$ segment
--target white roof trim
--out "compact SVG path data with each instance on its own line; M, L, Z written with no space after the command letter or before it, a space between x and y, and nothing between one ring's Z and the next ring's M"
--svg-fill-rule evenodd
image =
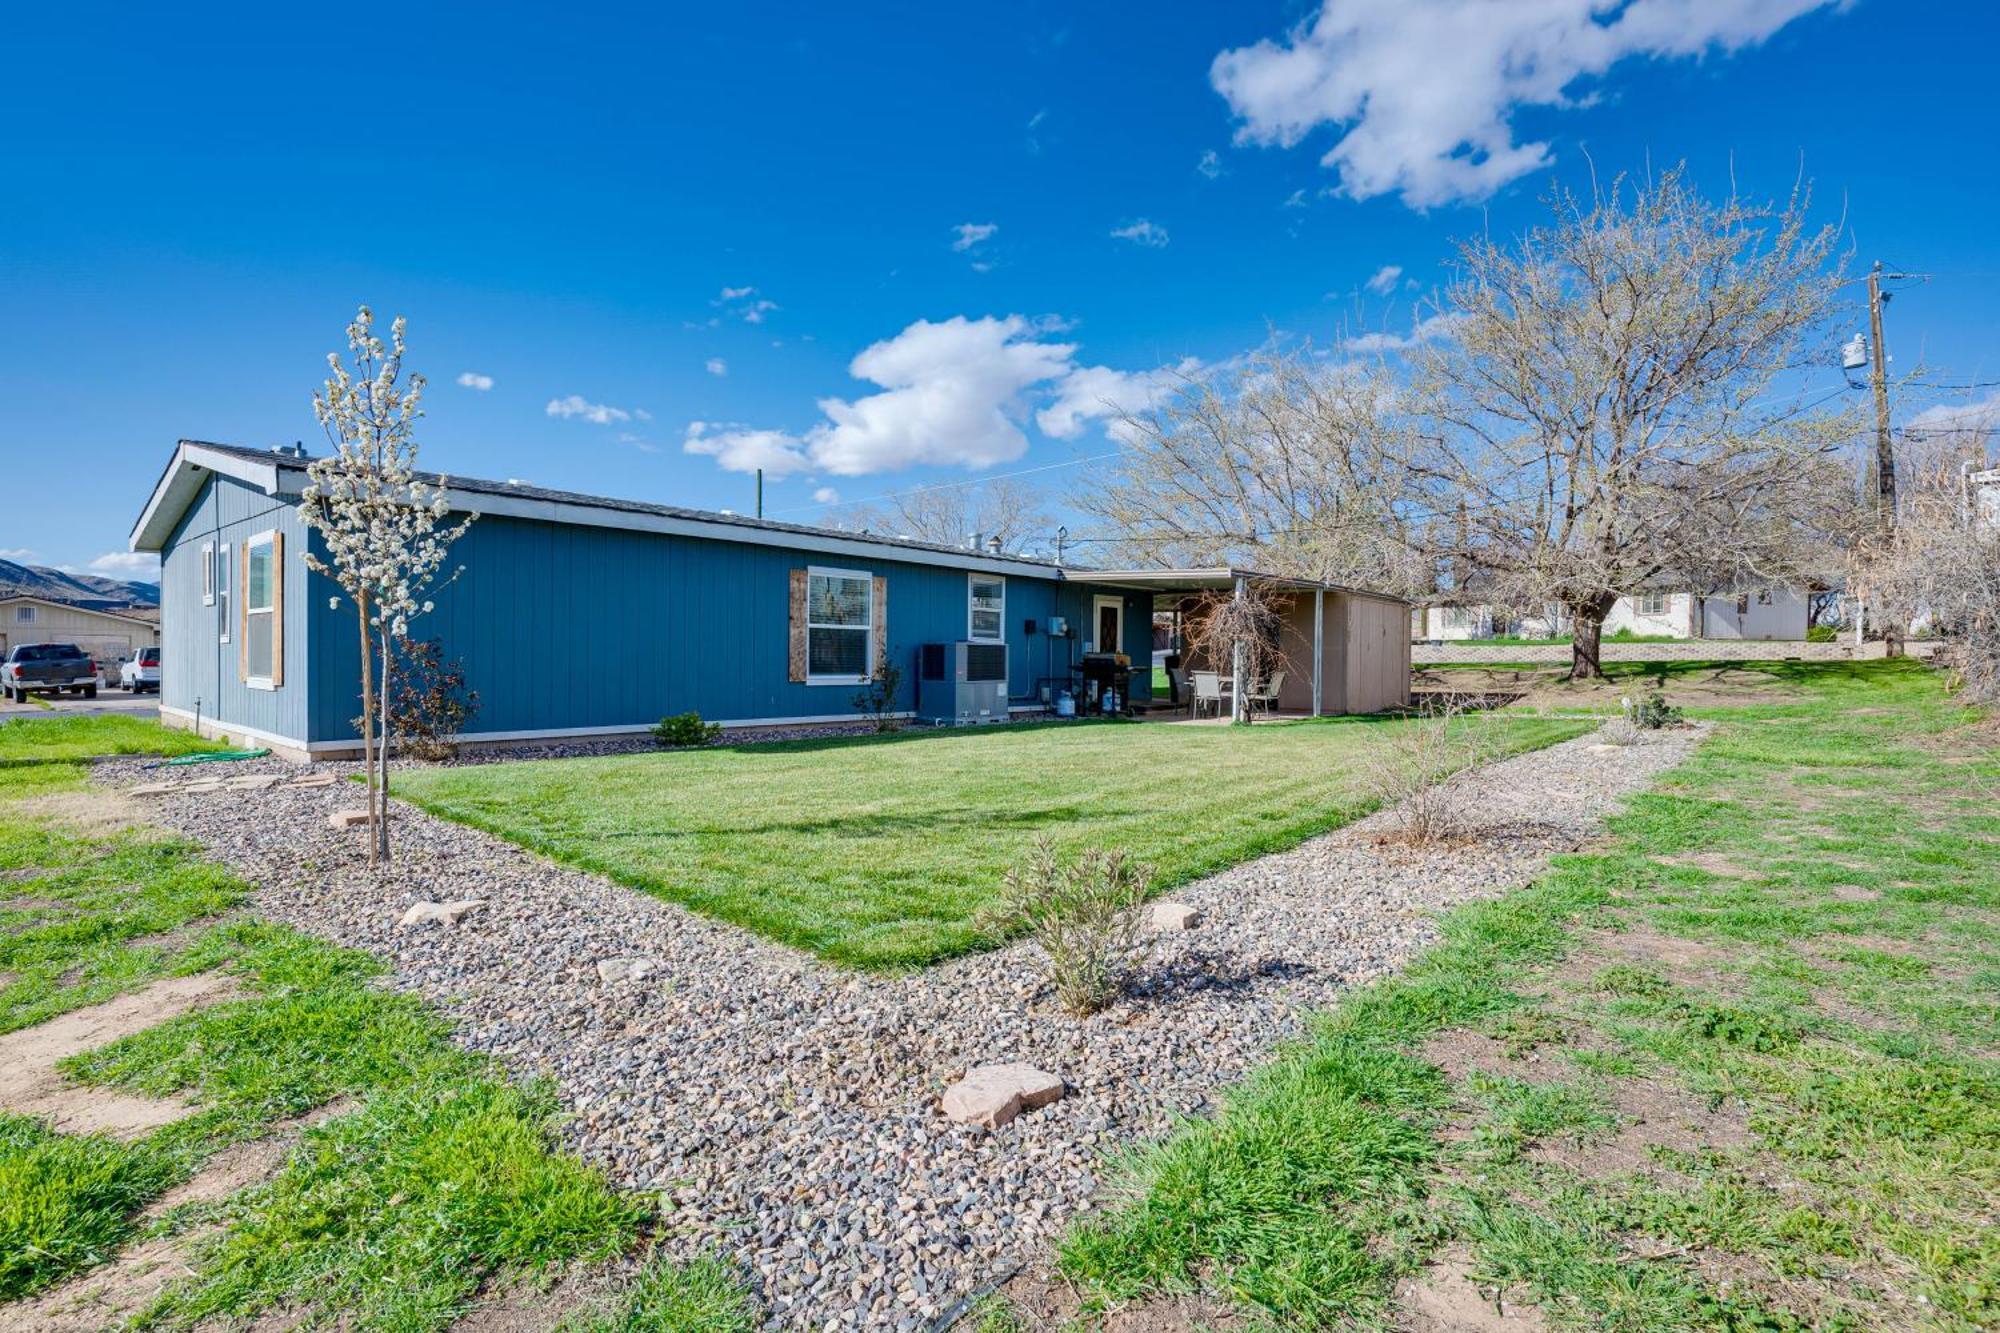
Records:
M129 545L133 551L160 552L183 512L198 493L206 472L233 477L261 489L267 496L281 493L281 469L275 456L268 464L182 440L130 534Z

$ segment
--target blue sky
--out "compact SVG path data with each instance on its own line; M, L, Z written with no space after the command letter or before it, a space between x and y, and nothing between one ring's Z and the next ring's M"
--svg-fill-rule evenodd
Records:
M811 521L829 489L847 502L927 484L1087 459L1108 450L1103 403L1143 401L1162 366L1228 359L1267 337L1407 336L1457 234L1529 226L1546 187L1686 160L1706 189L1782 194L1803 168L1827 218L1843 218L1856 256L1935 275L1896 297L1889 323L1899 369L1921 359L1945 381L2000 380L2000 240L1992 61L2000 20L1986 4L1733 0L1456 0L1326 5L1053 6L493 6L356 11L270 7L34 8L11 15L0 102L8 191L0 215L0 285L11 333L0 366L0 554L117 573L127 531L175 438L319 445L308 398L357 301L410 317L414 364L432 377L423 456L437 470L747 511L756 461L771 467L766 511ZM1088 464L1038 473L1058 489Z

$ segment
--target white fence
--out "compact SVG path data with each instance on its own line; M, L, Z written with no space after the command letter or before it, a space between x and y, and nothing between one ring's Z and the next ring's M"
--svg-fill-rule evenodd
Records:
M1703 661L1837 661L1884 658L1885 644L1873 641L1857 646L1845 642L1709 640L1692 639L1649 643L1603 641L1599 659L1604 662ZM1568 663L1572 657L1571 645L1507 645L1470 641L1459 641L1441 645L1413 643L1412 666L1463 663ZM1913 657L1927 657L1937 648L1935 642L1907 642L1905 652Z

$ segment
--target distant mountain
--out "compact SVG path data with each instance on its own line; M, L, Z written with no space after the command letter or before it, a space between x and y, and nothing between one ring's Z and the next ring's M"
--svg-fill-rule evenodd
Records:
M159 606L159 584L123 581L87 574L74 574L50 568L30 566L0 559L0 596L27 595L103 611L152 610Z

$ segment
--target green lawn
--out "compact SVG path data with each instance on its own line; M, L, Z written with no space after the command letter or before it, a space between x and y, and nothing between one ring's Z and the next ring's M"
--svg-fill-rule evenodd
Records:
M416 1333L448 1327L487 1281L544 1275L564 1265L610 1259L637 1246L653 1220L648 1202L625 1196L558 1143L559 1107L547 1086L513 1081L497 1064L452 1044L445 1019L413 996L383 988L379 961L242 915L247 887L188 843L145 828L100 835L69 828L39 798L83 785L82 755L187 749L181 734L120 718L24 720L0 728L0 911L0 1032L12 1031L167 977L227 968L241 994L68 1059L61 1069L74 1082L191 1099L194 1113L134 1140L59 1133L40 1120L0 1112L0 1328L17 1326L8 1304L101 1264L132 1243L215 1225L185 1253L193 1266L137 1315L139 1328L205 1328L281 1311L310 1325ZM713 1265L657 1265L595 1329L686 1330L751 1326L731 1274ZM353 1107L307 1130L270 1180L217 1203L190 1204L147 1222L142 1210L225 1146L270 1135L284 1121L342 1098Z
M1804 689L1797 702L1704 709L1718 729L1693 758L1611 822L1611 838L1515 894L1448 914L1442 944L1401 974L1358 993L1227 1098L1220 1112L1123 1161L1122 1205L1073 1229L1062 1265L1097 1304L1203 1288L1282 1328L1375 1327L1396 1321L1394 1292L1441 1251L1469 1256L1468 1274L1556 1327L1627 1330L1911 1328L1961 1331L2000 1326L2000 1058L2000 753L1934 673L1908 662L1771 666L1771 682Z
M427 770L399 778L398 793L431 811L840 962L876 969L921 965L992 943L973 923L973 913L1039 834L1067 852L1094 846L1123 851L1157 868L1156 886L1168 886L1292 845L1372 809L1362 761L1404 721L1346 718L1238 727L1189 727L1115 722L1036 725ZM1502 749L1523 750L1579 734L1585 725L1567 719L1476 718Z

